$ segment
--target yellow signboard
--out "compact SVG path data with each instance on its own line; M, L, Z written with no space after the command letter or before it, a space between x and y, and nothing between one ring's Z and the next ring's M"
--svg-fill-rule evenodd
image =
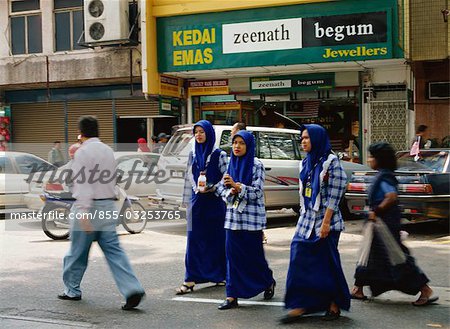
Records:
M189 81L188 86L188 92L190 96L218 95L230 94L229 93L228 79L224 79L220 80L201 80Z
M165 75L161 75L160 78L160 95L178 98L182 98L181 88L182 84L182 79Z

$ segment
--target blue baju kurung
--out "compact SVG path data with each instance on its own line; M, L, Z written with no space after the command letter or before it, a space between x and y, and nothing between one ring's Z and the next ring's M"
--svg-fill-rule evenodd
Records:
M211 282L221 282L225 280L226 272L225 243L225 236L224 223L226 208L225 204L221 198L212 193L192 193L191 200L191 214L189 219L187 237L187 247L185 259L186 272L185 275L185 281L198 283ZM207 182L215 184L221 180L223 174L220 170L219 159L221 151L217 148L212 154L207 170ZM195 181L198 179L199 171L193 168L192 173Z
M300 179L299 183L301 211L296 231L291 244L291 250L290 261L286 284L285 307L289 309L304 309L306 313L312 313L329 310L332 302L336 303L340 309L349 310L350 306L350 293L342 269L338 247L339 236L344 227L342 216L339 210L339 204L345 189L346 177L338 158L331 153L331 146L326 132L322 127L315 125L306 125L312 145L311 151L302 162L300 168ZM330 233L325 239L319 237L326 209L334 210L330 222Z
M201 193L197 190L197 181L202 171L206 176L207 183L216 186L221 180L227 168L227 158L226 153L215 147L215 134L213 126L209 121L201 120L195 124L193 133L197 127L201 127L205 134L206 140L202 143L195 142L194 151L189 154L185 185L184 202L188 204L187 215L187 246L185 258L185 282L193 282L198 283L213 282L218 283L224 281L226 276L225 237L224 223L226 208L225 204L221 198L213 192Z
M264 201L264 187L265 171L262 162L254 157L255 148L253 135L246 131L240 131L235 135L243 138L247 147L247 153L241 157L231 156L228 172L235 182L241 183L241 192L237 195L232 195L229 187L224 186L223 182L218 186L217 193L223 196L227 203L227 211L225 220L227 269L226 286L227 297L240 298L251 298L269 289L274 282L272 270L270 269L264 254L264 250L262 242L263 230L266 226L266 217Z

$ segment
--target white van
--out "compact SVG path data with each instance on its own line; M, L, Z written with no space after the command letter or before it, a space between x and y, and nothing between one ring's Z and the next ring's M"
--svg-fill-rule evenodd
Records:
M299 172L299 163L301 159L300 146L301 135L299 130L248 126L247 130L253 132L256 142L256 156L263 162L266 172L266 176L264 188L265 192L265 205L267 209L293 208L295 212L299 212L299 196L298 192ZM176 209L181 207L185 173L189 152L193 149L194 141L192 131L193 125L183 127L177 130L165 147L159 159L157 167L160 172L160 182L156 188L156 196L148 197L152 203L163 208ZM216 146L225 151L229 156L231 149L231 126L214 125L216 136ZM357 164L343 161L343 166L349 178L353 170L363 170L368 167Z
M263 163L266 171L265 188L265 203L267 209L298 208L299 204L298 189L298 178L299 162L301 158L300 149L300 132L296 130L260 127L250 127L246 129L254 133L256 144L256 155ZM161 155L157 167L165 177L159 180L165 182L157 185L156 196L149 199L166 208L179 207L181 203L184 183L184 178L189 152L193 149L194 141L192 132L193 126L181 128L174 134L164 149ZM225 151L229 156L231 149L231 126L224 126L218 125L214 127L216 135L216 146Z

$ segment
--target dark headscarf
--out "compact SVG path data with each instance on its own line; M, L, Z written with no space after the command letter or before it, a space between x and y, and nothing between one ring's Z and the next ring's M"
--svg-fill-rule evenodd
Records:
M252 133L245 130L241 130L236 133L233 137L233 141L239 135L244 141L246 145L246 154L242 156L235 156L231 151L230 163L227 172L232 177L235 182L239 182L247 186L252 184L253 176L253 171L255 152L255 139Z
M304 187L310 173L311 179L312 192L311 201L314 203L320 191L320 174L323 169L323 163L327 160L328 156L331 152L331 144L327 132L322 126L315 124L308 124L303 127L308 131L311 143L311 150L303 161L303 167L300 173L300 178Z
M216 139L214 128L210 122L206 120L200 120L193 126L193 131L195 135L195 127L199 126L204 130L206 135L206 139L205 143L200 144L195 141L195 157L193 165L196 165L200 172L206 170L206 162L209 155L213 152Z

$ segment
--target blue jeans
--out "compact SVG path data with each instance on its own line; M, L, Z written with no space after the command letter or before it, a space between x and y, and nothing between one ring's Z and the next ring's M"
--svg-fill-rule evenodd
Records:
M81 296L80 284L88 264L89 251L93 241L97 241L105 256L117 286L121 294L126 298L135 293L143 293L144 289L135 275L127 256L120 245L116 230L116 226L117 218L107 220L99 218L107 214L112 214L116 209L112 200L102 200L100 201L95 201L91 210L92 215L97 209L97 218L92 218L91 222L95 231L91 233L84 232L80 227L77 216L80 212L75 206L72 210L71 227L70 234L71 246L69 251L64 258L63 267L63 280L65 287L64 291L66 295L72 297Z

